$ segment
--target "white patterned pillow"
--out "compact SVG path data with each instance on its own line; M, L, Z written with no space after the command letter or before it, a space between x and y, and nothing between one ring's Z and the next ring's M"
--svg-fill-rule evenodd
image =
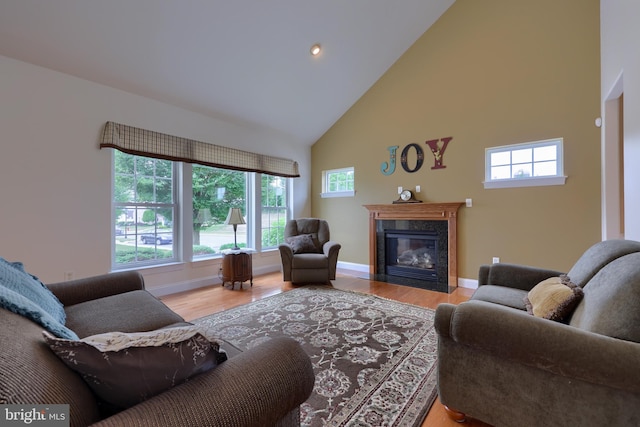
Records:
M43 330L44 338L56 355L70 368L79 373L96 394L106 402L119 408L127 408L188 380L192 376L213 368L226 359L226 354L220 350L219 343L206 338L199 327L192 325L146 332L134 333L111 332L87 337L77 341L58 338Z

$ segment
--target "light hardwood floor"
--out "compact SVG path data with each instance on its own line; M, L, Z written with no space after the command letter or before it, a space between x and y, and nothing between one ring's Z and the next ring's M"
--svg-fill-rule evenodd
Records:
M232 291L229 285L225 287L218 285L166 296L161 298L163 302L188 321L244 304L266 297L291 290L297 287L289 282L283 282L280 272L254 277L252 288L248 281L244 283L240 291L238 283ZM332 282L335 288L373 294L386 298L434 309L441 303L446 302L457 304L468 300L474 290L462 288L457 288L449 294L373 281L343 272ZM488 425L475 420L470 420L463 424L458 424L449 418L437 398L421 427L451 427L456 426L479 427L489 427Z

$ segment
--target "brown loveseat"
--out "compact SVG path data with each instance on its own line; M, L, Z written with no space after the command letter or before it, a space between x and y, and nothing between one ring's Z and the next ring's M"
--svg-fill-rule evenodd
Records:
M0 308L0 338L2 345L0 356L0 404L70 404L71 426L99 425L108 426L293 426L300 424L299 407L310 395L314 382L314 376L309 358L296 341L287 338L274 339L260 346L244 352L233 352L231 348L223 346L231 354L229 359L213 369L191 378L186 382L116 414L105 416L100 403L82 378L68 367L52 352L43 339L42 326L22 316ZM142 276L136 272L123 272L49 285L48 287L63 304L67 319L66 326L77 334L80 338L109 331L134 332L150 331L160 328L185 325L184 320L145 290Z
M497 264L480 267L479 286L470 301L458 305L442 304L436 309L435 325L438 335L438 379L439 397L454 418L472 417L496 426L640 426L640 241L611 240L598 243L588 249L567 274L569 280L582 289L583 297L562 322L531 316L525 309L524 297L541 281L561 274L556 271L517 265Z

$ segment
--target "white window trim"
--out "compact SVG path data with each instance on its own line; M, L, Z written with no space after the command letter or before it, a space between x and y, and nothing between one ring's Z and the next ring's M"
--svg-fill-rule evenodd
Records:
M350 197L354 197L355 195L355 189L350 191L329 192L325 192L321 193L321 197L324 198L329 198Z
M528 187L542 186L565 185L567 177L564 173L564 169L563 138L552 138L554 139L543 140L524 143L493 147L485 149L485 180L483 183L485 189ZM552 142L558 147L556 160L557 166L557 175L551 176L539 176L520 178L511 178L495 180L490 179L490 169L491 171L490 157L491 153L495 152L511 150L521 148L551 145Z
M486 189L509 188L543 186L564 185L566 181L567 176L555 176L551 177L538 177L526 178L508 179L497 181L497 180L486 182L488 181L483 182L485 190Z
M322 172L322 193L320 194L321 198L332 198L351 197L355 197L355 190L343 191L334 191L332 192L328 191L328 185L327 181L328 175L333 173L348 172L353 172L355 175L355 171L354 167L347 167L345 168L340 168L336 169L326 170Z

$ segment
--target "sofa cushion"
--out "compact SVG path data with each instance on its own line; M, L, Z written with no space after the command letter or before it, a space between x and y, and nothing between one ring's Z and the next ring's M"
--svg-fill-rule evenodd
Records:
M570 321L570 325L592 332L616 338L640 343L640 309L640 268L640 253L633 253L614 260L601 269L584 287L584 297L576 308Z
M553 277L545 280L537 284L524 298L524 302L529 313L537 317L551 320L560 321L569 316L582 297L583 293L582 289L571 282L567 276L564 275L559 277Z
M65 326L66 315L63 306L51 291L34 276L25 271L22 262L9 262L0 257L0 307L21 315L39 324L57 336L73 339L77 339L76 334Z
M67 313L67 326L72 329L80 338L113 331L128 332L140 332L153 330L184 321L185 320L173 311L147 291L143 290L136 290L64 307Z
M527 291L519 289L495 285L484 285L477 288L470 300L476 300L489 302L522 310L526 309L523 299L527 294Z
M294 257L293 256L292 265L293 269L324 269L328 268L328 258L324 254L312 253L306 253L304 254L300 254Z
M115 332L91 336L78 341L57 338L47 332L43 332L45 340L57 356L70 368L79 373L94 392L107 403L120 408L127 408L186 381L193 376L213 368L226 359L226 355L219 351L219 345L204 336L199 327L192 325L182 327L160 329L155 331L139 333L127 333Z
M286 238L286 242L290 245L294 254L307 253L318 253L319 251L313 238L311 234L302 234L304 235L293 236Z

